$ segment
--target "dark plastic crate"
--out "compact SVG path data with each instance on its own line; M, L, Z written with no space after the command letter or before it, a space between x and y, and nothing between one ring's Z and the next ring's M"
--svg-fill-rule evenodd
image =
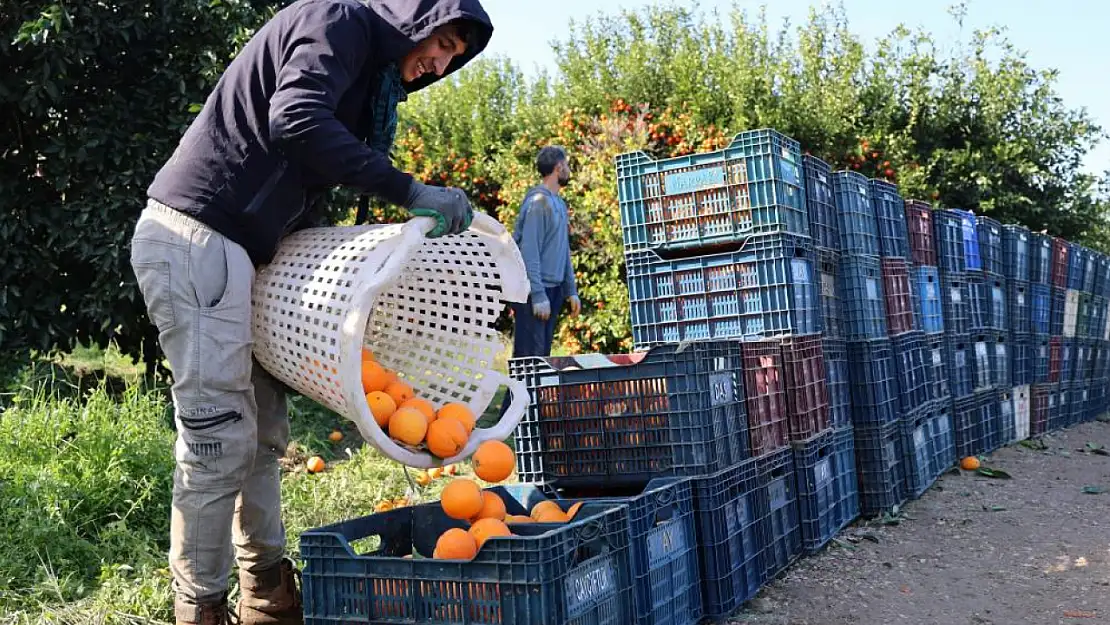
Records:
M1031 235L1029 229L1019 225L1007 224L1002 227L1002 257L1003 269L1002 273L1007 279L1027 282L1031 280L1030 260L1031 254Z
M1094 345L1094 367L1092 377L1097 380L1103 380L1110 377L1110 347L1105 341L1097 340Z
M837 171L832 174L832 184L834 200L837 209L840 238L840 249L842 254L853 255L880 256L880 249L877 222L871 200L868 179L861 174L851 171Z
M626 264L633 338L637 348L688 341L742 338L767 338L795 334L808 334L816 332L819 313L813 266L814 251L807 239L789 234L749 237L739 251L668 261L650 250L626 255Z
M1002 226L998 221L988 217L978 216L976 220L976 225L981 263L984 272L1001 276L1004 272L1002 234Z
M1078 318L1080 292L1072 289L1065 290L1065 303L1064 307L1062 336L1066 338L1075 338Z
M1000 331L1006 329L1007 316L1006 311L1006 291L1005 282L1002 278L985 275L971 275L968 279L968 289L970 296L969 328L971 332L988 331Z
M858 496L853 433L849 427L837 430L824 432L802 443L794 443L793 448L799 512L802 534L803 547L808 554L819 550L858 516Z
M943 211L954 215L960 219L960 235L963 245L963 271L978 272L983 270L978 238L977 217L972 211L952 208Z
M705 342L681 346L672 345L657 347L644 354L510 359L510 376L527 384L532 401L516 430L517 466L521 481L560 487L647 483L652 477L698 475L726 468L748 457L748 426L745 414L743 378L744 362L740 342Z
M1107 298L1100 296L1094 294L1091 298L1089 337L1098 340L1107 340Z
M1053 237L1037 233L1030 233L1030 282L1048 286L1052 284L1053 266Z
M764 490L766 521L764 525L764 547L761 558L763 565L765 580L772 580L789 567L804 553L799 512L794 458L791 450L782 450L758 460L762 486Z
M914 330L913 307L911 297L911 289L909 275L909 268L905 260L901 258L881 258L881 268L888 332L890 336L897 336Z
M910 257L909 244L904 201L894 184L880 179L870 179L870 195L877 222L879 237L880 255L884 257L900 258L908 261Z
M1069 402L1070 388L1068 384L1053 384L1051 393L1049 397L1047 432L1054 432L1066 427L1067 423L1070 418Z
M1008 329L1008 306L1007 283L1001 276L987 276L985 283L988 299L988 307L989 313L987 325L987 329L998 331L1004 331Z
M1063 338L1060 344L1060 373L1059 382L1068 382L1073 381L1076 352L1078 344L1075 338Z
M788 446L789 439L785 393L785 381L782 363L781 345L779 341L758 341L742 343L744 381L749 439L749 447L752 457L763 456Z
M996 400L997 406L995 412L999 425L998 424L999 435L998 446L1001 447L1016 441L1016 425L1012 389L1001 389L996 391Z
M1012 386L1018 386L1032 384L1034 380L1034 366L1033 362L1035 350L1033 340L1030 335L1013 333L1010 338L1011 370Z
M964 334L970 331L971 323L971 301L972 297L967 273L941 273L940 279L941 285L941 302L946 333Z
M938 266L942 273L962 273L967 271L964 242L963 219L959 214L948 210L938 209L932 212L934 228L936 251ZM974 236L974 228L971 232Z
M629 553L629 511L625 506L583 506L573 522L565 524L512 524L514 536L489 538L471 561L431 559L436 539L449 528L466 528L469 524L446 517L438 502L398 509L306 531L300 536L300 553L303 560L302 593L305 624L409 622L448 625L465 622L505 623L509 622L625 625L636 621ZM524 507L501 487L488 489L501 497L509 514L528 514ZM380 544L367 553L356 553L352 542L378 536ZM403 558L416 552L422 558Z
M827 392L829 400L829 418L831 426L835 428L850 426L851 419L848 360L846 346L843 340L825 338L823 348L825 363Z
M1084 421L1092 421L1096 419L1106 411L1106 406L1107 390L1104 383L1100 383L1092 382L1089 390L1088 405Z
M1033 333L1047 335L1050 333L1050 323L1052 299L1052 288L1046 285L1033 283L1029 288L1031 295L1031 307L1030 314L1031 324L1030 331Z
M949 386L949 370L946 361L946 348L947 342L944 334L933 334L924 336L926 355L926 359L928 390L928 401L937 401L950 398L951 392Z
M1096 256L1096 252L1090 249L1084 248L1084 267L1082 284L1080 288L1085 292L1094 294L1094 287L1096 276L1097 261Z
M907 225L912 262L917 265L938 267L933 220L933 210L929 204L915 200L907 200L905 204Z
M844 337L850 341L876 339L887 337L887 328L881 263L879 257L851 256L842 256L840 260L840 294L843 305L844 321Z
M1087 266L1088 252L1083 246L1073 243L1069 243L1067 277L1067 289L1084 290L1085 273Z
M1062 337L1054 337L1049 338L1048 379L1048 383L1058 383L1062 380L1062 376L1064 355L1064 345Z
M976 356L974 346L970 336L964 335L947 334L945 341L945 361L947 365L948 381L951 396L956 399L962 398L970 395L974 392L976 376L975 370L976 364Z
M693 482L688 478L655 478L643 488L624 489L592 489L539 493L529 485L512 485L505 488L528 509L550 496L565 510L580 502L584 505L618 504L627 506L629 515L631 564L636 604L636 624L641 625L662 625L669 622L678 625L696 625L701 619L703 609L694 514Z
M945 328L943 316L943 308L941 299L942 291L939 273L936 267L924 266L918 266L911 269L911 288L915 289L915 316L917 321L914 326L927 334L943 332Z
M992 389L977 393L972 396L955 400L953 410L956 456L960 458L987 454L998 448L1000 435L998 431L999 421L997 417L998 402L998 392Z
M902 425L898 420L884 425L858 425L854 428L861 517L873 517L891 512L905 501L907 497L905 476L906 464L902 435Z
M1051 357L1051 343L1050 338L1046 335L1035 335L1031 337L1031 349L1033 357L1032 366L1033 384L1049 384ZM1057 364L1057 376L1058 374L1058 361L1059 355L1058 348L1056 352Z
M643 152L624 153L616 157L618 201L626 251L657 250L704 250L711 246L736 242L754 234L786 232L808 237L809 231L800 146L796 141L769 128L738 133L727 148L710 152L656 160Z
M1007 311L1009 319L1006 328L1015 333L1027 334L1032 332L1033 310L1033 296L1032 285L1027 282L1016 280L1008 280L1006 284L1007 294ZM1047 314L1045 320L1045 332L1047 332ZM1047 304L1047 296L1043 299Z
M1050 277L1051 285L1059 289L1066 289L1068 280L1069 246L1070 244L1065 240L1058 237L1052 237L1052 258L1050 270Z
M1006 444L1017 442L1030 438L1031 416L1031 385L1015 385L1012 391L1013 416L1015 427L1012 439L1003 441Z
M973 351L975 355L975 363L973 383L976 392L992 388L1007 387L1011 386L1010 367L1010 356L1005 333L992 332L972 334Z
M929 392L928 369L926 365L926 353L924 335L914 331L892 339L892 343L898 387L898 395L901 414L907 415L929 402Z
M1093 365L1094 348L1090 341L1086 339L1078 339L1074 342L1072 355L1073 361L1071 372L1073 381L1081 381L1085 382L1090 380L1091 372Z
M844 318L843 307L840 296L839 279L839 254L833 251L818 248L817 252L816 281L819 303L821 332L826 336L833 338L844 338Z
M1007 388L1012 386L1012 356L1009 343L1009 335L1004 332L993 332L988 334L988 338L992 342L988 345L991 350L992 382L997 388Z
M762 558L765 516L764 490L756 460L752 459L719 472L694 479L694 505L705 617L713 618L727 616L757 594L765 580Z
M1051 295L1050 320L1049 334L1053 336L1063 336L1064 332L1066 301L1066 290L1053 287Z
M1092 289L1094 293L1105 298L1110 298L1110 256L1100 253L1096 253L1096 273L1095 282Z
M782 340L782 361L785 385L789 441L804 441L830 428L828 399L822 337L818 334L804 337L796 337Z
M1049 405L1050 397L1055 395L1054 385L1048 384L1034 384L1031 388L1030 417L1030 432L1031 436L1040 436L1044 434L1048 431Z
M907 465L905 470L907 495L913 498L918 498L945 472L953 466L955 459L955 444L952 423L951 401L945 400L924 404L916 411L907 415L902 421L903 433L903 445L906 452Z
M851 342L847 344L851 398L852 421L854 426L867 425L883 425L895 422L899 418L900 410L898 398L897 371L890 340L873 340L860 342Z
M1093 296L1085 292L1079 292L1078 297L1075 336L1079 338L1090 338L1090 333L1092 306L1092 300Z
M1089 396L1089 387L1084 383L1073 383L1069 398L1070 408L1070 417L1068 423L1069 427L1082 423L1085 418Z
M830 166L822 159L806 154L802 158L810 233L815 245L821 248L838 250L840 246L838 217L832 191Z

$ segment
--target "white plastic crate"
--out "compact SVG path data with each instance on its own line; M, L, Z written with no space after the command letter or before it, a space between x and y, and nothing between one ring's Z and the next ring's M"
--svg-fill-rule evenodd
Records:
M356 424L363 438L389 457L408 466L427 468L468 458L482 441L507 439L526 410L528 395L525 385L494 370L494 363L503 345L494 325L507 302L524 302L530 292L524 264L515 242L499 222L479 213L468 232L429 240L425 236L436 224L430 218L416 218L406 223L305 229L284 239L271 263L258 270L252 294L254 355L262 366L281 381ZM397 444L377 424L368 408L361 381L362 347L371 349L379 363L397 373L418 395L437 406L450 402L465 403L479 416L491 405L500 386L508 386L512 405L493 428L476 428L458 456L444 459Z
M1030 424L1031 390L1030 385L1021 385L1014 388L1012 392L1013 414L1015 426L1015 437L1013 441L1003 441L1006 443L1015 442L1028 439L1030 435Z
M1072 338L1076 336L1076 332L1078 315L1078 310L1080 291L1069 288L1066 292L1064 315L1063 337Z

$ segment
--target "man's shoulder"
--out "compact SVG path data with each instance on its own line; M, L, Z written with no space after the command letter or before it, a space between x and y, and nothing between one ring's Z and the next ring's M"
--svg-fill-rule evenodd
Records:
M532 210L551 211L552 205L548 191L542 187L538 186L529 189L524 196L524 203Z

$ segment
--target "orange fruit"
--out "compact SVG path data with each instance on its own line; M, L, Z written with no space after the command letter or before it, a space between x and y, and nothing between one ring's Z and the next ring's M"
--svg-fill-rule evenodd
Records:
M446 475L453 476L458 475L459 471L456 464L452 464L444 466L444 472Z
M506 516L506 507L500 496L488 491L482 491L483 504L481 509L472 520L471 522L482 519L492 519L503 520Z
M372 351L367 347L363 347L362 350L361 359L363 362L370 361L374 361L374 355Z
M978 458L974 456L969 456L962 459L960 465L962 469L970 471L980 469L981 464Z
M552 511L562 513L562 512L558 505L554 501L546 500L534 505L530 512L530 516L534 520L546 512L550 512Z
M373 361L363 361L361 374L363 389L365 393L384 391L389 382L388 374L383 367Z
M444 489L441 495L441 505L444 511L449 517L460 520L468 520L475 517L483 508L484 500L481 490L475 482L467 479L454 479Z
M438 457L443 458L451 457L459 453L465 446L468 436L464 426L455 419L436 420L427 426L427 443L429 451Z
M560 510L556 509L557 510L546 510L537 516L534 516L535 521L539 523L566 523L570 520L566 514Z
M483 480L493 483L501 482L509 477L515 466L515 455L509 446L500 441L485 441L479 445L472 458L472 463L476 475Z
M430 475L426 472L422 471L417 474L415 481L419 486L426 486L431 483L432 479Z
M385 391L395 402L399 406L414 398L414 392L411 386L399 380L395 379L386 386Z
M366 399L370 410L379 426L385 428L388 424L392 415L396 412L397 408L395 401L388 395L381 391L375 391L367 394Z
M504 518L506 523L532 523L535 521L531 517L523 515L508 515Z
M470 528L468 533L473 537L477 545L479 550L487 539L497 536L512 536L511 532L504 522L495 518L483 518L473 523Z
M567 519L573 519L583 504L583 502L577 502L570 507L566 512Z
M328 437L331 442L340 442L343 438L343 433L337 430L333 430Z
M383 501L378 503L375 507L375 511L380 513L390 511L395 507L393 503L389 501Z
M427 474L433 479L437 479L443 477L445 471L440 467L435 467L428 469Z
M474 537L465 530L458 528L451 528L443 533L437 540L433 555L437 559L460 559L467 560L471 559L476 555L478 546Z
M454 402L443 405L437 412L437 419L452 418L458 419L466 428L469 435L473 430L476 424L475 418L472 412L467 405L458 402Z
M318 456L313 456L307 460L306 465L308 472L313 473L318 473L324 470L326 466L325 460Z
M425 417L418 411L411 409L404 409L395 411L389 421L388 428L390 437L410 445L418 445L424 440L428 427Z
M417 409L427 417L429 424L436 420L436 411L430 402L421 398L416 398L414 397L403 402L399 407L409 407Z

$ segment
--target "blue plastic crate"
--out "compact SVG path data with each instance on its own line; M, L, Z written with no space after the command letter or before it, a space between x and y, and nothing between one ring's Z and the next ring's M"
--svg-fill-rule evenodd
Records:
M842 256L840 260L840 295L843 306L844 322L844 337L850 341L884 338L887 334L886 309L880 259L873 256Z
M977 224L977 217L973 212L960 209L945 209L945 212L949 212L959 217L961 226L960 233L963 244L964 271L975 272L982 271L983 268L979 246Z
M1090 323L1089 334L1091 338L1098 340L1105 340L1107 324L1107 315L1108 311L1106 298L1098 295L1094 295L1091 300Z
M971 331L971 294L968 275L963 273L941 273L940 279L941 285L941 304L946 333L963 334Z
M924 404L902 419L903 444L906 454L907 465L905 470L907 495L914 498L920 497L943 473L953 466L955 458L955 445L952 421L952 408L950 399L946 398L942 400Z
M813 249L807 239L791 235L769 235L748 238L740 251L668 261L651 251L628 254L626 259L633 337L637 348L688 341L742 338L766 338L816 332L819 313L813 265Z
M860 506L861 517L874 517L890 512L904 502L907 497L905 475L906 465L902 434L902 425L898 420L884 425L862 425L854 427Z
M1096 294L1106 298L1110 298L1110 256L1096 252L1095 255L1096 262L1095 281L1092 291Z
M976 392L991 388L1008 387L1012 386L1010 372L1010 355L1005 333L997 332L987 332L973 335L972 340L975 357L975 363L973 385Z
M1090 380L1094 361L1094 346L1093 342L1087 339L1077 339L1073 346L1073 361L1071 370L1072 374L1072 381L1081 382L1087 382Z
M1012 389L998 389L996 392L997 401L996 415L998 422L998 430L999 434L998 445L1000 447L1004 446L1016 441L1017 435L1017 426L1015 418Z
M877 222L870 198L870 186L867 178L858 173L850 171L837 171L832 174L832 182L833 194L838 216L841 254L848 255L880 256L880 249Z
M751 235L784 232L809 237L809 231L800 146L797 141L769 128L738 133L727 148L711 152L656 160L641 151L622 154L616 157L618 201L626 251L704 249L710 246L740 241Z
M641 625L696 625L702 618L702 599L694 513L693 482L687 478L655 478L644 487L636 487L630 490L610 489L563 490L559 492L545 491L542 495L529 485L511 485L504 487L527 509L548 498L555 500L564 511L578 503L595 505L612 504L628 506L629 517L631 565L636 603L636 624Z
M838 250L840 245L838 217L832 191L830 166L820 158L807 154L802 157L810 233L816 247Z
M924 337L925 342L928 389L928 401L938 401L950 397L948 365L946 363L946 348L947 342L944 334L931 334Z
M877 222L881 256L910 259L909 238L906 220L905 205L896 185L880 179L871 179L869 183L871 200Z
M1002 273L1008 280L1031 281L1030 261L1032 249L1031 244L1031 232L1024 226L1009 224L1002 226L1002 263L1003 269Z
M1069 398L1070 412L1070 417L1068 423L1068 427L1073 426L1083 422L1086 414L1086 410L1089 397L1089 386L1085 383L1073 383Z
M1088 255L1086 248L1078 244L1067 242L1068 251L1067 272L1067 288L1074 290L1083 290Z
M1035 334L1049 335L1050 331L1050 322L1052 303L1052 289L1048 285L1036 283L1031 283L1029 289L1031 296L1031 307L1030 314L1031 322L1030 331Z
M1092 309L1092 295L1085 292L1079 292L1078 297L1076 320L1075 336L1079 338L1089 338Z
M830 425L834 428L850 426L851 422L848 360L846 346L843 340L829 338L825 338L823 342L823 349L825 360L826 382L829 404L829 415Z
M1046 335L1034 335L1031 339L1033 382L1035 384L1047 384L1049 381L1050 367L1050 338Z
M858 497L853 434L849 427L824 432L803 443L795 443L793 447L799 514L802 532L803 547L808 554L819 550L858 516Z
M1075 338L1077 329L1079 308L1079 303L1081 292L1074 289L1066 289L1065 294L1063 320L1063 329L1062 336L1066 338Z
M1074 380L1074 373L1078 343L1077 339L1071 338L1066 338L1061 341L1060 358L1060 382L1065 383Z
M1070 418L1070 383L1053 384L1050 390L1047 429L1048 432L1056 431L1066 427Z
M962 273L967 271L963 230L963 218L958 214L949 210L938 209L933 211L933 220L936 250L938 266L942 273Z
M729 615L758 592L765 580L761 557L764 548L765 492L755 458L719 472L694 479L694 506L702 584L704 612L706 617L715 618Z
M825 336L833 338L844 338L844 329L843 306L840 298L839 279L839 254L835 251L818 248L816 256L816 281L820 312L819 318L821 331Z
M1035 233L1031 233L1030 238L1030 281L1037 284L1051 285L1053 254L1053 240L1051 236Z
M1001 276L1004 272L1002 232L1002 226L997 220L979 215L976 219L977 236L982 267L984 272Z
M893 338L892 343L898 387L898 394L901 414L906 415L929 402L929 385L926 349L924 335L919 332L911 332Z
M761 557L766 581L772 580L784 571L803 554L803 545L793 453L790 448L759 458L759 467L765 502L764 547Z
M467 522L447 518L438 502L389 511L306 531L301 536L303 618L306 624L413 622L431 625L452 625L464 622L506 622L624 625L636 621L629 554L629 510L623 506L583 506L572 522L564 524L529 523L509 525L515 536L489 538L469 561L432 559L435 542L446 529L468 527ZM527 510L501 487L487 489L501 497L509 514L527 514ZM356 553L352 542L377 536L381 542L368 553ZM422 558L403 558L416 553Z
M998 392L993 388L965 398L956 399L953 406L954 436L956 451L956 457L961 458L986 454L998 448L1000 436L998 429L1000 423L997 417L998 405Z
M976 353L970 336L966 335L947 334L945 342L945 361L947 365L949 389L953 398L959 399L970 395L974 392L976 377Z
M1007 280L1006 285L1008 322L1005 327L1011 332L1025 334L1032 332L1032 323L1034 315L1032 285L1028 282L1016 280ZM1047 303L1047 293L1043 293L1044 297L1044 303ZM1047 314L1045 320L1045 330L1047 333Z
M854 426L867 425L883 425L895 422L899 418L900 410L898 395L897 373L891 341L882 339L868 341L848 342L847 347L848 355L852 421Z
M1093 250L1085 248L1085 263L1082 286L1082 290L1088 293L1095 294L1094 288L1097 276L1098 261L1097 257L1098 253Z
M1110 376L1110 346L1104 341L1096 341L1094 345L1093 370L1092 377L1097 380L1104 380Z
M943 315L942 290L939 272L936 267L924 266L916 266L911 269L912 275L911 282L915 299L915 326L927 334L943 332L945 328Z
M521 481L557 487L615 485L621 483L645 483L653 477L695 475L722 470L748 457L748 429L744 399L742 343L731 341L659 346L644 354L607 356L597 354L563 357L528 357L509 360L510 376L527 384L532 402L516 429L517 470Z
M1052 287L1051 298L1049 329L1049 334L1053 336L1062 336L1064 332L1065 318L1065 311L1067 298L1065 289Z
M1012 386L1020 386L1034 383L1034 359L1035 347L1032 337L1027 334L1012 333L1010 339L1011 370Z
M989 275L969 275L968 280L968 289L970 297L969 331L974 332L993 330L998 331L1005 330L1007 325L1006 300L1007 296L1005 282L1002 278Z
M1107 405L1107 390L1104 379L1092 382L1089 392L1087 411L1085 417L1085 421L1091 421L1096 419L1106 411Z

